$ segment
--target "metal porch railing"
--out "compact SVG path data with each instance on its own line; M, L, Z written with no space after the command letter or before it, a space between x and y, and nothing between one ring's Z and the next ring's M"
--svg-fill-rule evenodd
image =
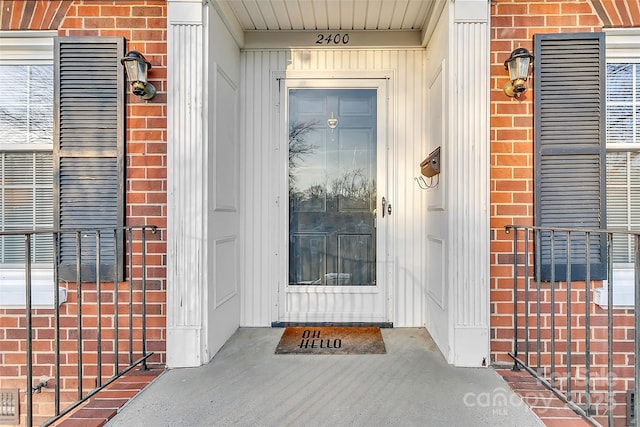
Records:
M583 228L562 228L507 225L504 230L513 237L513 351L509 354L514 360L513 370L525 369L578 413L597 426L637 425L636 417L639 413L640 373L634 364L640 353L640 232ZM634 243L634 304L632 310L614 307L614 281L612 251L614 239L631 239ZM594 239L606 243L606 282L591 279ZM601 286L607 290L606 303L594 304L595 288ZM579 264L584 266L584 278L572 280L571 270ZM541 266L546 263L551 277L542 280ZM559 266L563 271L560 275L556 271Z
M32 427L34 419L33 402L34 393L51 392L51 380L53 380L54 414L36 414L41 419L47 419L42 425L50 425L79 406L105 387L135 367L147 370L147 359L154 353L147 351L147 233L156 233L156 226L146 225L113 229L73 229L0 232L0 243L5 239L24 239L24 267L25 307L21 314L12 314L25 319L26 377L25 391L19 390L27 399L19 398L26 412L26 424ZM53 248L53 308L47 309L32 308L32 281L34 242L36 240L49 239ZM52 342L53 363L46 366L34 359L34 343L41 344L44 339ZM70 254L74 258L75 266L67 265L67 270L71 267L71 277L60 278L61 252L65 252L68 261ZM54 334L42 334L32 321L47 317ZM70 298L61 305L58 288L65 285ZM106 271L104 258L111 259L112 268ZM88 257L93 271L86 272ZM38 381L38 372L45 373ZM61 248L64 237L66 249Z

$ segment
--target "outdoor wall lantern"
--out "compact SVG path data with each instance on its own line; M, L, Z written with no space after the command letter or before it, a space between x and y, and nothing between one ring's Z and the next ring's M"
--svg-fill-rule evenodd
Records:
M504 92L507 96L517 98L527 90L526 83L529 76L530 70L534 57L526 48L519 47L512 51L510 57L504 62L505 70L509 70L510 80L504 87Z
M145 58L142 54L137 51L133 50L127 53L121 60L122 65L124 66L127 74L127 78L131 85L133 94L146 100L152 99L156 95L156 90L154 86L147 82L147 76L148 70L152 68L150 63Z

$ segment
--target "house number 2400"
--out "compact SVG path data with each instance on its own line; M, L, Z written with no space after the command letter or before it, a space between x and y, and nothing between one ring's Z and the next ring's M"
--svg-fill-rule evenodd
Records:
M317 34L317 38L314 44L323 45L323 44L330 45L341 45L339 44L345 45L349 43L349 34L341 34Z

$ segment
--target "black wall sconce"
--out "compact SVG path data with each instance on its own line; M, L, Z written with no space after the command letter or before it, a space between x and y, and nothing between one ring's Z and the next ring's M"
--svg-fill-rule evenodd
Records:
M152 68L150 63L145 58L142 54L134 50L127 53L121 60L122 65L126 68L127 79L131 84L133 94L146 100L152 99L156 93L155 87L147 81L147 76L148 70Z
M510 57L504 62L505 70L509 70L510 80L504 87L504 92L507 96L517 98L527 90L526 83L529 76L534 57L526 48L519 47L512 51Z

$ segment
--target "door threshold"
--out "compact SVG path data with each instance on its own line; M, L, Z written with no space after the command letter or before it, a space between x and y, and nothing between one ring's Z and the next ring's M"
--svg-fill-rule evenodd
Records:
M277 321L271 323L271 328L298 327L302 326L315 327L331 327L335 326L348 327L370 327L389 328L393 328L393 322L283 322Z

